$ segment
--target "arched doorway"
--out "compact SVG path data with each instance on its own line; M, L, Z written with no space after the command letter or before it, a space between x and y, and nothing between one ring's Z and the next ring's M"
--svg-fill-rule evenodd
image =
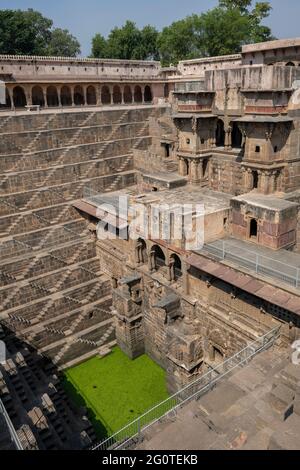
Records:
M41 107L45 106L44 95L42 88L39 86L34 86L32 90L32 104L34 105L38 105Z
M71 91L69 87L67 86L63 86L61 89L61 102L62 106L72 106L72 100Z
M143 99L141 87L139 86L135 86L134 93L134 102L137 103L142 103Z
M182 277L182 265L181 260L178 255L174 254L173 253L170 257L171 265L171 280L175 280L175 281Z
M124 88L124 103L128 104L131 103L132 103L133 95L132 96L132 91L130 86L126 85Z
M90 105L95 105L97 104L96 91L94 86L88 86L87 91L87 104Z
M24 90L21 86L16 86L13 90L13 97L14 107L17 108L25 107L27 104L27 102Z
M161 269L166 266L166 259L163 250L157 245L156 245L151 249L154 251L155 261L155 267L157 271Z
M58 107L59 103L57 90L56 87L52 86L51 86L47 88L47 103L49 107Z
M77 85L74 90L74 102L76 106L83 106L85 103L84 94L82 86L78 85Z
M256 219L251 219L250 224L250 229L249 238L253 239L257 239L258 231L258 224Z
M148 84L145 88L144 95L144 101L148 103L151 103L153 98L152 97L152 93L151 88Z
M256 170L252 172L253 183L252 187L254 188L252 189L257 189L258 187L258 180L259 182L258 174L258 170L257 172Z
M239 149L242 147L242 134L237 123L235 121L232 125L232 148Z
M219 147L224 147L225 143L225 132L224 123L223 121L219 119L217 123L216 136L216 146Z
M294 67L295 65L296 64L292 62L288 62L287 64L286 62L286 66L290 66Z
M101 90L101 100L102 104L111 104L111 95L110 90L108 86L103 86Z
M121 104L122 102L122 95L120 87L116 85L116 86L113 87L113 103L116 104Z

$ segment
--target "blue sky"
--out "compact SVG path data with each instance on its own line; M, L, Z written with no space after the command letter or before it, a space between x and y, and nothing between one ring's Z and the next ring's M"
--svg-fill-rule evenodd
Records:
M0 8L18 8L22 9L33 8L40 11L46 16L54 20L55 26L69 29L80 41L83 55L88 55L90 51L91 38L97 31L106 36L115 25L120 26L128 19L133 20L141 27L147 24L155 25L159 29L166 25L191 13L199 13L215 6L219 2L215 0L84 0L0 0ZM271 26L274 34L279 38L286 38L300 36L299 20L300 16L300 0L270 0L274 10L266 23Z

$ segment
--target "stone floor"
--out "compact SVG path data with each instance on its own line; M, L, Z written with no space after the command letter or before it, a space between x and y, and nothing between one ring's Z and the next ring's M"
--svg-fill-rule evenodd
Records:
M143 442L136 449L157 450L227 450L300 449L300 443L300 366L295 366L291 363L290 351L284 353L272 349L259 355L247 366L239 370L233 375L222 381L215 389L203 396L197 401L193 401L179 411L176 417L170 417L149 428L145 433Z

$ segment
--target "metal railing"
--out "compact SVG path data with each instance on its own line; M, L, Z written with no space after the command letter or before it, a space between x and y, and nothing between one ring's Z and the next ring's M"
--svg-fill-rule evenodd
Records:
M236 354L200 377L195 381L189 384L164 401L158 404L136 419L91 449L96 450L121 449L129 446L134 443L139 441L144 431L161 419L172 413L176 414L176 410L192 400L198 399L203 394L213 387L220 380L236 368L241 366L248 362L255 355L273 345L280 332L280 327L277 327L258 339Z
M7 412L3 403L1 399L0 400L0 414L3 416L7 426L11 439L14 444L16 448L16 450L23 450L20 440L16 431Z
M300 268L254 252L246 249L246 248L235 247L223 240L218 243L220 246L216 244L209 244L204 246L203 250L219 259L231 261L249 269L254 270L257 274L261 274L269 276L284 282L294 287L299 288L300 286ZM242 248L243 255L238 253Z

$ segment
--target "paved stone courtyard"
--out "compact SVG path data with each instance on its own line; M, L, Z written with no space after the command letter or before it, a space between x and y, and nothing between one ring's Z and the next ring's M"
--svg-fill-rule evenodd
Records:
M212 391L203 396L197 401L193 401L179 411L176 418L171 416L163 421L149 428L145 433L145 440L136 448L150 450L238 450L295 449L299 448L300 416L299 397L300 366L293 366L288 353L281 354L273 349L260 354L245 368L238 369L236 373L224 380Z

